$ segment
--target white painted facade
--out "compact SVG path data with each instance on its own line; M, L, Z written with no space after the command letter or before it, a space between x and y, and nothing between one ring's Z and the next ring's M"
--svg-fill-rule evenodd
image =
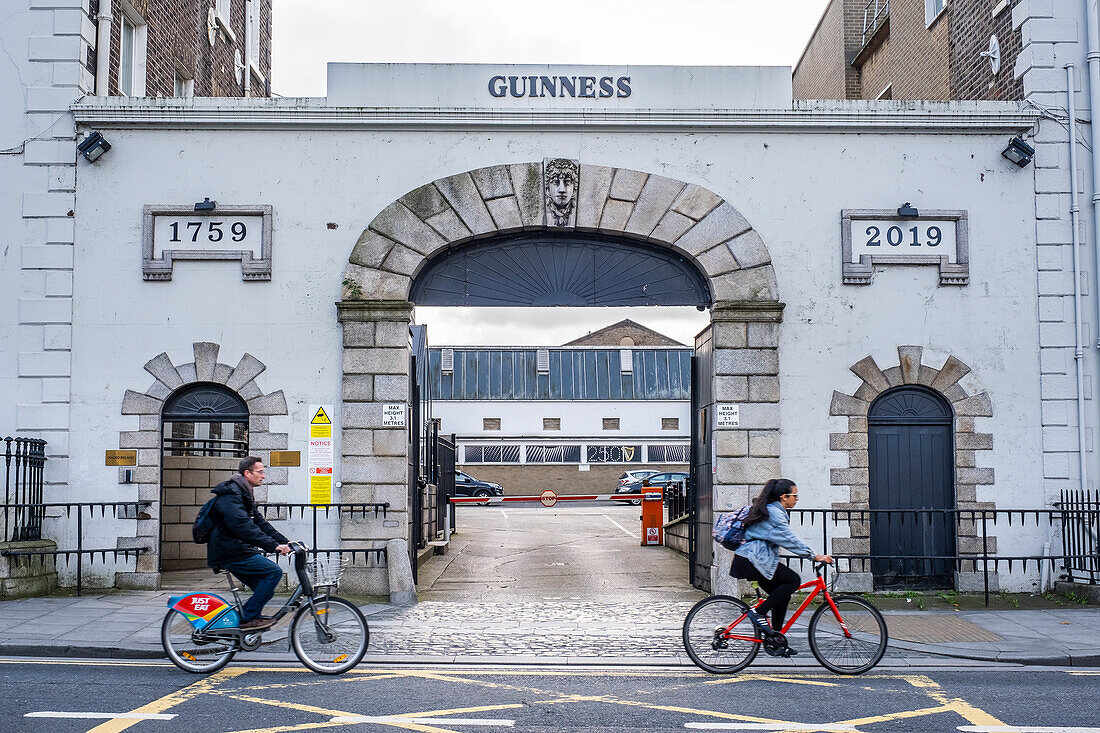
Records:
M746 422L765 412L777 418L782 472L799 482L805 507L826 507L850 497L833 472L851 470L829 436L846 430L846 419L829 413L834 391L852 395L862 383L850 368L869 354L884 369L898 364L898 347L922 346L921 364L938 368L952 355L972 368L961 383L969 394L988 393L994 417L977 417L977 432L993 434L993 449L977 452L976 499L1003 508L1044 506L1074 477L1072 393L1063 396L1068 372L1049 366L1067 356L1065 246L1051 262L1040 245L1062 234L1063 194L1036 193L1038 182L1064 174L1066 162L1053 125L1042 125L1035 167L1021 170L999 156L1007 138L1031 130L1038 113L1009 103L790 102L790 73L751 69L659 70L649 86L646 67L609 67L591 76L631 77L630 105L526 106L517 98L496 106L488 88L491 69L437 66L332 66L327 100L85 99L73 108L80 131L100 130L114 148L97 162L77 165L73 192L52 192L40 169L17 177L22 191L41 183L46 198L24 197L22 214L4 210L24 231L19 268L7 253L2 274L4 313L21 313L0 345L0 385L18 395L0 402L0 416L66 450L49 468L58 499L81 501L156 498L155 470L135 485L120 484L119 469L103 466L104 451L124 447L148 416L121 414L125 391L145 392L152 379L142 366L164 351L176 365L191 363L196 342L219 344L218 361L233 366L247 351L268 367L255 379L265 393L284 392L288 414L270 416L270 432L287 434L285 444L256 447L306 451L309 405L335 404L334 422L341 424L342 348L335 307L349 253L366 225L391 202L432 180L478 168L558 157L654 174L708 188L735 206L760 236L772 260L784 309L778 349L782 400L741 410ZM177 262L168 282L144 281L141 273L142 207L147 204L191 205L207 196L223 205L270 205L274 211L272 281L243 282L239 262ZM921 209L965 209L969 215L970 281L966 286L942 286L935 266L881 266L868 286L841 283L840 211L847 209L895 209L905 201ZM66 223L75 220L71 294L65 267L53 276L25 265ZM268 469L273 501L307 501L305 470ZM1037 530L999 534L1001 553L1034 554L1048 538ZM1002 588L1031 588L1034 572L1001 573ZM715 508L740 506L744 488L720 491ZM115 543L120 529L106 522L88 544ZM520 431L542 432L530 412L513 416ZM698 76L690 98L672 81L677 75ZM72 304L72 340L42 342L68 329L66 304ZM134 530L155 542L156 514ZM379 107L359 107L382 80ZM658 436L661 410L645 408ZM555 74L585 76L587 70L562 67ZM66 217L61 201L76 202L75 217ZM742 102L736 110L722 107L729 97ZM57 316L29 316L49 306ZM722 96L733 86L751 95ZM447 422L445 403L433 408Z

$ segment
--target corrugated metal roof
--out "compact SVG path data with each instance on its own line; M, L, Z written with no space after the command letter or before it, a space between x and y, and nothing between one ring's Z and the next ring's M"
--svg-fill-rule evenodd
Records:
M619 349L549 349L549 374L537 372L537 348L498 349L488 348L454 348L453 372L445 373L441 371L441 348L430 348L429 357L431 400L686 400L690 398L690 371L691 349L633 349L630 372L622 372Z

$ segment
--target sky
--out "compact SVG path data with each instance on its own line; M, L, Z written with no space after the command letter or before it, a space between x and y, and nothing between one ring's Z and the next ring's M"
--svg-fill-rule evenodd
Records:
M829 0L788 0L765 2L742 0L597 0L558 0L552 3L533 3L522 0L463 0L449 3L438 0L273 0L272 91L280 96L324 96L327 61L526 64L531 63L633 65L777 65L794 67ZM685 343L693 344L694 335L708 323L708 315L689 308L577 309L492 309L416 308L416 321L428 324L429 343L452 345L557 345L627 317Z

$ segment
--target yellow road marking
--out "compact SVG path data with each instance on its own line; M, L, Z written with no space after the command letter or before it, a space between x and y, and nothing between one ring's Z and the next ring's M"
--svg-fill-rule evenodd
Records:
M930 678L924 675L905 676L906 681L916 687L925 691L928 696L952 710L968 721L976 725L1005 725L1002 721L960 698L949 698L940 685Z
M836 687L841 685L836 682L821 681L808 679L793 678L771 675L749 675L737 676L737 678L712 680L704 682L704 684L713 685L727 684L742 681L768 681L813 686Z
M229 680L244 674L244 669L224 669L209 677L200 680L186 687L137 708L128 712L135 713L160 713L193 698L206 693L222 682ZM102 724L90 730L89 733L119 733L141 721L133 720L116 719Z

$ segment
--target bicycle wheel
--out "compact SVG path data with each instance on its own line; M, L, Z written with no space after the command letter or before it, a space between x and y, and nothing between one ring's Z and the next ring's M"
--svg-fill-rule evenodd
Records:
M187 672L198 674L215 672L225 666L235 656L237 649L232 643L219 639L207 642L196 642L193 636L194 629L184 615L172 608L166 615L162 624L161 635L162 645L168 658L178 667Z
M888 642L887 628L883 616L875 606L861 598L849 596L839 596L832 599L840 615L840 620L826 601L816 610L808 625L809 644L813 654L822 665L835 673L852 675L864 673L877 665L884 655ZM849 633L845 634L841 621Z
M697 666L709 672L723 674L738 672L750 664L759 651L760 642L747 639L760 639L760 631L744 616L749 607L737 598L719 595L707 598L697 603L686 616L683 627L683 642L688 655ZM741 619L728 633L747 638L738 639L725 638L727 627Z
M356 606L349 601L333 596L318 596L313 600L314 606L304 605L296 613L290 628L290 638L293 650L303 664L313 671L322 674L340 674L355 667L365 654L369 640L369 630L365 618Z

